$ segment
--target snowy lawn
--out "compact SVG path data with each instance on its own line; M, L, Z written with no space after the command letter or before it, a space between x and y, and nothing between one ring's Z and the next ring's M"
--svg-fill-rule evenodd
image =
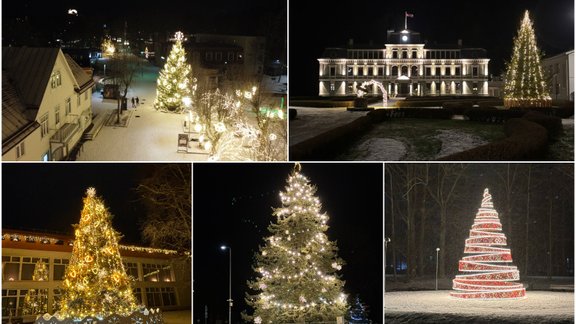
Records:
M389 160L435 160L441 157L476 147L504 137L502 124L488 124L456 120L443 120L399 118L377 124L367 133L358 139L336 159L343 160L371 160L376 156L389 156ZM387 142L377 141L373 139L387 139ZM406 153L402 155L395 154L402 151ZM388 143L388 145L378 145L376 144Z
M564 132L550 145L550 149L546 160L555 161L573 161L574 157L574 118L568 119L562 119L563 128Z
M164 324L188 324L192 323L192 317L191 310L184 310L180 311L163 311L163 314Z
M449 290L434 291L386 292L384 299L385 305L385 319L386 323L510 323L574 323L574 294L570 292L527 291L527 299L517 300L498 300L492 301L470 300L463 300L449 297Z

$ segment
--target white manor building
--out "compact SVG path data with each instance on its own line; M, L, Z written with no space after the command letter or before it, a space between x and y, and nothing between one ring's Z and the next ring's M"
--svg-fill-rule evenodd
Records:
M463 48L461 42L452 46L443 46L439 47L431 44L425 44L420 41L420 33L404 29L400 32L388 31L388 39L384 47L371 45L358 47L351 40L346 48L326 48L319 62L319 96L340 96L355 95L359 86L363 83L372 80L382 83L390 97L400 96L451 95L489 95L488 84L489 75L488 64L489 60L484 49L478 48ZM368 95L381 95L376 84L368 88Z

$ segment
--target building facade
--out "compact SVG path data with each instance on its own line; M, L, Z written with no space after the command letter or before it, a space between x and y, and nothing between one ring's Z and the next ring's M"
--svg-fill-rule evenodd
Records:
M557 100L569 100L574 101L574 50L572 50L567 52L543 59L542 61L542 65L549 81L548 83L550 87L549 92L552 99Z
M47 313L54 314L58 309L58 302L61 294L60 289L62 285L65 272L71 257L73 238L65 236L12 230L3 230L2 235L2 315L3 321L12 317L22 319L26 322L35 319L35 314L22 314L25 307L25 295L34 288L46 303L39 307L42 314ZM191 308L191 267L188 259L178 255L176 251L141 247L120 245L120 250L125 270L133 279L133 292L139 303L149 308L159 308L165 310L187 309ZM48 267L48 280L38 281L33 280L33 275L36 263L41 259Z
M81 138L83 133L92 121L92 113L91 96L94 83L91 77L69 56L65 54L58 48L25 48L8 47L3 49L3 82L3 95L7 94L11 98L10 102L3 103L3 150L2 159L9 161L44 161L65 159ZM31 125L39 125L35 131L30 131ZM16 115L27 120L13 120Z
M420 34L409 30L403 30L399 32L389 31L387 42L384 47L371 45L365 46L355 46L351 40L346 48L327 48L319 60L319 96L342 96L355 95L364 82L374 80L382 84L390 97L395 97L435 95L488 95L488 83L489 75L488 66L489 60L484 49L476 48L463 48L461 42L453 46L442 46L428 45L420 41ZM373 84L367 89L368 94L375 95L381 95L378 84Z

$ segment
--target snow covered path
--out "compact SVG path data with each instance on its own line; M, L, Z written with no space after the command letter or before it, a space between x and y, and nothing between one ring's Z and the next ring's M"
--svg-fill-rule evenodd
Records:
M114 127L104 126L94 140L85 142L76 160L83 161L198 161L207 160L208 154L190 154L177 152L178 133L183 133L183 123L186 115L180 114L173 114L158 112L152 107L156 93L156 81L159 69L147 63L142 73L138 73L127 95L129 109L134 111L127 127ZM116 100L103 99L99 92L95 91L92 96L93 114L106 114L116 111ZM141 104L136 108L131 108L130 98L138 96Z
M570 292L528 291L526 300L498 300L492 301L470 300L463 300L451 298L447 290L439 291L420 291L386 292L384 296L386 323L480 323L574 323L574 294Z

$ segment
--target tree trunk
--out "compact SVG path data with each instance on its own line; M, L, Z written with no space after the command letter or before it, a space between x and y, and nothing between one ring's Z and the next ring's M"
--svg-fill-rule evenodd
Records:
M552 273L552 253L553 243L552 222L552 215L553 197L549 197L549 207L548 218L549 222L548 231L548 278L551 279Z
M439 256L439 261L438 259L439 267L439 271L438 278L445 278L445 249L446 227L446 218L447 212L445 206L440 206L440 230L439 249L440 247Z
M529 254L530 242L531 242L529 233L530 221L530 201L531 187L530 189L531 181L531 166L529 163L528 167L527 190L526 211L525 234L525 252L524 269L524 273L526 276L529 272Z
M393 278L395 281L397 277L396 266L396 245L395 224L394 196L393 183L392 172L390 171L388 172L390 179L389 184L389 193L390 201L391 207L390 205L391 217L391 239L392 259Z
M425 271L425 257L429 254L424 252L430 249L429 248L425 242L425 235L428 231L428 228L425 226L427 214L426 206L427 194L426 186L428 185L428 171L429 165L425 164L427 165L423 165L422 179L422 183L420 193L420 206L419 215L420 213L419 225L418 254L418 272L419 276L423 276Z

